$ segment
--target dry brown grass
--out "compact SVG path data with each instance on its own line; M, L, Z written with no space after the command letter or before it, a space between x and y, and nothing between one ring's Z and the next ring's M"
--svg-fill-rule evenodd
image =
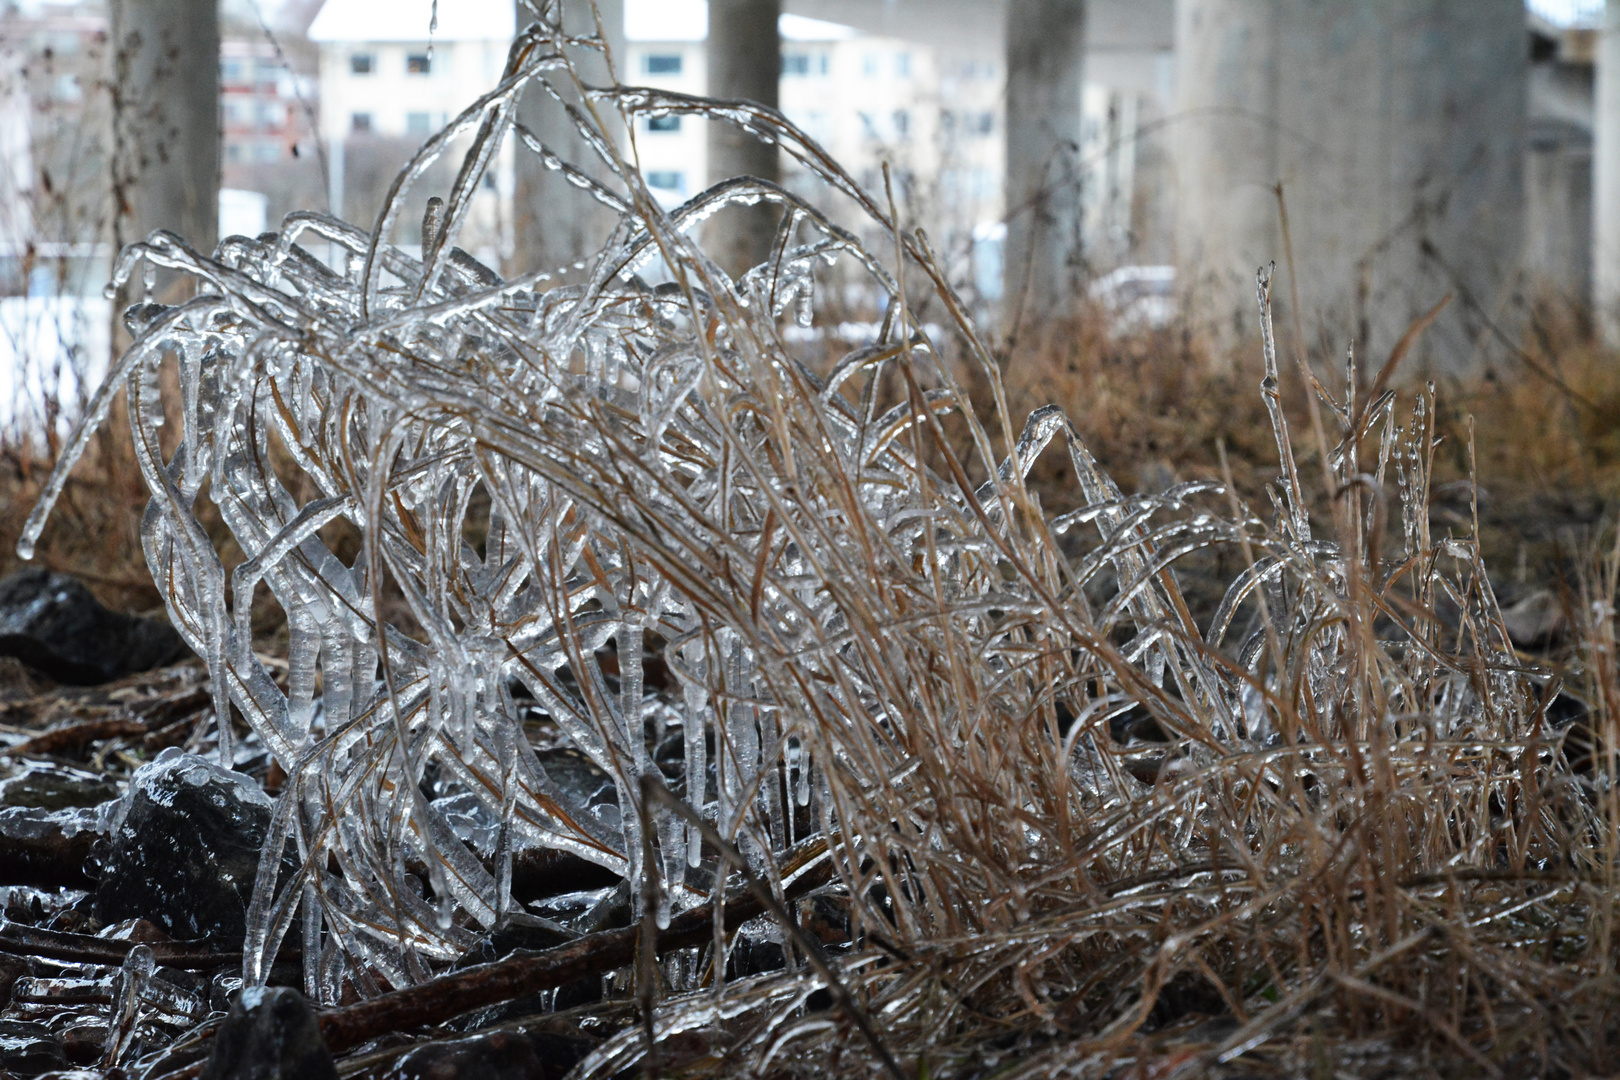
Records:
M1213 664L1233 686L1284 678L1265 698L1269 720L1299 741L1268 748L1231 729L1193 683L1160 687L1107 643L1122 640L1104 627L1082 633L1016 686L979 685L956 646L900 632L902 611L867 613L876 650L867 667L959 705L960 719L925 708L914 732L857 738L801 720L821 760L846 759L853 821L910 821L923 845L845 824L834 832L845 882L831 894L851 912L860 945L839 967L892 1052L919 1075L1090 1076L1593 1075L1620 1046L1620 949L1614 935L1615 809L1604 763L1620 741L1620 689L1613 609L1620 555L1592 535L1561 554L1582 620L1566 658L1569 687L1592 706L1570 746L1546 709L1555 688L1505 667L1480 559L1446 553L1445 534L1468 531L1443 499L1412 520L1415 560L1402 575L1333 586L1282 531L1252 521L1215 563L1178 562L1184 585L1154 584L1163 602L1203 609L1188 576L1229 583L1257 553L1292 560L1285 610L1244 609L1262 633L1259 667L1185 626L1171 634L1179 664ZM1279 470L1256 370L1213 371L1171 334L1114 341L1082 326L1067 357L1007 376L1010 402L1070 401L1079 434L1131 486L1220 476L1223 443L1240 493L1258 494ZM1473 408L1482 487L1498 499L1606 498L1613 467L1597 405L1620 397L1599 350L1583 345L1556 358L1563 377L1584 403L1524 375L1451 388ZM781 1075L856 1075L879 1067L810 1006L818 978L803 971L734 983L730 1020L663 1051L675 1075L731 1075L747 1061ZM41 552L141 606L136 519L146 497L110 438L83 461ZM1115 745L1099 733L1094 750L1149 773L1101 800L1074 788L1058 704L1089 723L1136 709L1169 741ZM1399 553L1396 521L1374 528L1371 498L1350 505L1316 491L1305 500L1358 562L1376 541ZM1032 470L1030 488L1052 513L1080 504L1071 467L1049 453ZM1465 475L1463 409L1440 407L1433 481ZM1305 488L1321 471L1297 391L1288 412ZM660 1009L666 1031L713 1003L700 991L674 994ZM1024 519L1014 540L1032 568L1048 557L1043 525ZM25 505L42 481L41 463L16 458L10 497ZM1392 617L1405 619L1432 652L1420 656L1389 644ZM1435 709L1481 694L1461 729L1436 727ZM758 399L799 431L804 403L781 392ZM599 1073L637 1059L631 1031L594 1062ZM871 565L867 603L886 609L893 569ZM884 793L859 778L892 774L909 759L908 783ZM1084 562L1096 541L1066 550ZM1411 415L1410 389L1393 416ZM1314 663L1337 675L1306 678Z
M147 569L140 545L139 526L141 511L149 497L135 464L126 423L105 428L74 472L62 498L61 508L44 534L35 555L35 564L80 577L104 603L119 610L146 612L162 608L162 599ZM53 446L38 437L0 441L0 576L20 567L16 549L23 523L56 463Z
M210 400L218 425L194 404L162 429L136 409L143 465L156 477L159 439L178 437L240 505L234 528L306 635L286 691L270 683L220 607L229 551L195 542L190 496L161 483L165 602L211 653L217 688L275 749L288 775L272 836L297 838L303 865L282 884L277 840L254 901L246 978L261 974L284 934L303 932L308 986L321 999L426 979L506 910L504 851L489 874L455 841L438 846L419 786L432 759L514 828L626 874L634 902L692 907L726 884L692 867L719 855L642 800L661 733L647 722L638 657L660 640L674 681L659 704L683 731L680 794L772 884L809 849L837 878L817 900L846 1007L828 1008L827 974L787 948L787 970L726 981L725 938L643 973L644 1024L613 1033L582 1066L581 1076L624 1076L656 1057L669 1075L864 1076L1004 1076L1591 1075L1607 1070L1620 1042L1620 684L1614 611L1620 548L1587 540L1567 556L1578 619L1565 676L1584 704L1559 701L1560 675L1511 649L1473 522L1474 500L1445 490L1473 458L1607 495L1601 359L1558 358L1590 418L1516 377L1460 391L1497 423L1459 460L1460 421L1421 389L1376 402L1324 372L1334 405L1319 416L1337 459L1324 463L1300 384L1285 362L1279 399L1260 392L1261 357L1217 374L1172 337L1110 342L1082 323L1049 360L1000 373L965 316L949 327L961 357L943 360L902 306L879 350L851 356L838 392L792 361L772 299L818 262L828 236L881 285L901 276L959 317L923 237L897 235L880 205L863 205L893 250L865 253L789 194L754 191L806 215L763 272L737 283L715 268L626 170L627 218L662 250L681 288L655 293L605 271L575 291L453 274L386 251L386 238L331 227L358 265L383 249L400 284L330 273L284 249L238 245L234 273L164 238L144 255L212 282L222 295L158 319L202 377L245 370ZM616 785L621 828L542 783L507 688L515 678ZM330 491L270 492L271 455L226 457L277 424ZM352 519L368 558L336 566L302 528L329 511ZM755 110L744 117L835 185L853 182L778 116ZM365 601L391 576L410 592L426 647ZM648 92L623 101L627 110L709 114L711 103ZM310 729L317 659L323 679L351 694ZM503 524L477 545L468 507L482 488ZM465 123L497 139L511 83ZM169 364L156 348L130 365L137 395ZM404 870L407 850L427 863L434 888ZM1221 484L1161 492L1175 476ZM542 26L528 44L563 48ZM885 1053L853 1036L869 1024Z

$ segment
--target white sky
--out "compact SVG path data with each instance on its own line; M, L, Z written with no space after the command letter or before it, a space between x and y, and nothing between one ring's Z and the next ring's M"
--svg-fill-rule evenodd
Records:
M1559 25L1594 25L1600 22L1604 4L1602 0L1527 0L1527 6L1530 10Z
M703 33L698 37L656 38L663 40L700 40L706 33L706 0L626 0L628 30L637 18L649 18L645 15L638 15L638 11L665 9L669 14L648 25L651 30L661 25L672 28L684 25L687 34L694 23L702 27ZM1560 25L1595 24L1601 17L1604 0L1525 0L1529 9ZM283 0L259 0L268 17L274 15L282 5ZM23 8L37 6L43 0L23 0ZM380 5L386 5L387 0L379 0Z

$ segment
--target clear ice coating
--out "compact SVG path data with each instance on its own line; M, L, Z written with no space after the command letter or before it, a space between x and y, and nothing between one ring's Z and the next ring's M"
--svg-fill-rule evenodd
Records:
M398 180L374 232L311 212L289 215L276 235L225 238L210 256L161 231L121 254L118 279L155 265L191 275L197 295L175 306L141 305L125 314L136 340L93 399L19 545L29 552L68 473L122 388L151 500L141 525L145 552L175 627L210 666L217 716L237 710L284 769L249 910L244 982L260 986L286 933L301 933L306 992L322 1002L422 980L511 915L512 852L541 845L599 864L678 911L707 900L714 865L692 828L640 806L641 777L662 778L777 885L792 853L822 836L857 911L899 941L1017 926L1041 893L1203 860L1199 769L1226 756L1269 770L1267 749L1286 739L1321 747L1424 712L1455 676L1430 646L1376 651L1347 628L1367 550L1313 538L1286 434L1275 531L1204 483L1137 498L1122 494L1055 406L1014 423L993 363L920 232L908 234L811 140L771 110L642 88L584 88L574 61L595 39L569 40L543 20L519 35L500 83L428 143ZM471 198L503 141L538 157L619 214L618 226L567 285L548 266L503 279L455 245ZM767 136L886 240L871 250L805 198L765 181L732 179L665 213L628 162L623 135L644 114L701 115ZM1397 429L1389 406L1347 399L1331 408L1352 431L1331 458L1337 485L1381 486L1396 466L1408 553L1426 550L1430 411ZM785 345L785 328L813 320L817 273L834 264L891 298L878 342L814 364ZM770 260L732 279L705 255L692 230L731 205L778 205L784 220ZM1178 559L1214 544L1240 545L1251 560L1204 631L1194 622L1173 574ZM1146 784L1108 746L1110 723L1142 707L1176 743L1178 786ZM538 83L562 102L600 160L580 169L514 126L515 96ZM288 617L290 670L281 684L251 651L250 603L262 585ZM612 785L613 799L595 797L536 753L523 723L535 714ZM1038 455L1055 443L1071 462L1075 509L1050 519L1023 481ZM1507 653L1486 582L1451 589L1487 652ZM173 356L181 394L179 443L161 456L159 370ZM419 191L427 166L462 135L472 144L451 192ZM246 560L229 571L196 517L205 489ZM418 260L389 242L390 229L426 209L435 235ZM1339 708L1370 670L1388 684L1377 706ZM323 536L337 522L359 533L359 555L345 564ZM1456 683L1450 731L1478 722L1481 704ZM916 315L921 297L953 340L931 340ZM982 423L958 379L984 387L993 418ZM1502 694L1519 693L1520 675L1487 673ZM1268 337L1268 394L1275 394L1276 352ZM1432 599L1437 558L1418 584Z

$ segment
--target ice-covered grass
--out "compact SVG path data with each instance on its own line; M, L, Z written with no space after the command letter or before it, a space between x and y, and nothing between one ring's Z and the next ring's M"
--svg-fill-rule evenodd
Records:
M834 964L894 1057L919 1074L1100 1075L1176 1036L1210 1060L1291 1042L1310 1024L1494 1070L1553 1046L1564 1060L1605 1053L1613 1020L1615 796L1607 781L1613 712L1597 700L1584 773L1572 769L1546 710L1558 686L1512 652L1474 542L1429 534L1433 397L1321 389L1321 475L1301 475L1278 399L1278 360L1268 331L1264 386L1281 466L1262 514L1208 482L1144 497L1123 495L1057 408L1012 416L994 363L921 234L898 233L887 209L774 112L643 89L580 90L572 58L597 45L535 24L519 39L501 84L422 149L370 232L315 214L293 214L274 236L229 238L209 257L162 233L123 254L120 277L147 263L194 276L195 299L129 313L136 336L69 446L24 538L35 539L67 472L123 388L151 501L142 526L147 558L175 624L209 664L219 716L238 711L287 772L251 915L245 978L258 983L285 934L302 935L307 990L324 1002L424 980L518 910L510 894L514 850L547 845L621 873L661 919L710 897L716 851L679 817L641 803L642 778L665 784L658 748L675 792L774 884L788 849L831 860ZM541 270L504 280L454 246L466 205L503 139L570 169L512 123L516 93L553 83L616 183L594 190L621 218L578 283L555 287ZM844 1076L883 1066L815 996L824 979L788 947L789 971L727 982L713 952L670 959L650 992L666 1064ZM798 160L892 242L870 251L806 200L755 180L730 181L665 214L638 179L618 122L667 111L741 123ZM799 362L784 330L814 319L817 269L839 261L893 297L880 338L819 369ZM705 256L692 228L725 206L765 199L784 209L771 259L733 280ZM550 776L523 728L522 709L536 710L614 782L617 805L592 806ZM1220 545L1244 560L1210 626L1197 625L1176 580L1179 560ZM291 670L284 692L252 651L248 614L261 585L287 614ZM423 789L428 775L478 801L499 829L482 862ZM1023 480L1038 454L1066 454L1081 509L1051 518ZM412 183L460 135L472 138L460 175L442 201ZM603 1045L581 1072L610 1076L643 1060L645 1032L633 1028ZM229 574L195 516L206 495L247 558ZM162 364L178 365L182 431L160 437ZM351 566L323 542L321 529L341 517L363 538ZM387 243L405 213L425 214L422 260ZM1329 485L1332 521L1310 519L1310 485ZM649 695L643 665L656 655L674 683ZM926 291L940 334L923 333L913 302ZM391 625L383 597L397 589L413 618ZM289 840L302 869L275 880ZM990 400L967 401L964 371ZM339 249L335 272L309 252Z

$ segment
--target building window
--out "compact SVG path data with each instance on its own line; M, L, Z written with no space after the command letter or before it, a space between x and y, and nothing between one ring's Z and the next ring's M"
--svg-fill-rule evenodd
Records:
M782 61L782 73L786 76L828 75L830 69L830 56L824 52L810 53L792 52L784 54Z
M227 59L222 61L221 68L221 81L226 84L237 84L242 81L243 71L243 63L238 59Z
M895 75L899 78L909 78L912 73L911 55L908 51L895 54Z
M892 116L893 127L896 134L899 138L906 138L910 132L910 118L908 110L895 110Z
M673 133L681 131L681 117L673 115L651 116L647 122L647 130L651 132L664 133Z
M646 75L663 75L678 76L682 74L683 68L683 56L679 54L650 54L645 57L644 66Z
M350 60L351 73L357 75L369 75L374 72L375 60L374 55L367 53L357 53L351 55Z
M427 112L413 112L406 113L405 124L406 135L415 136L426 136L432 132L431 115Z
M406 59L406 73L413 75L427 75L431 73L432 59L427 53L409 54Z
M356 134L363 134L370 133L373 129L373 118L370 112L356 112L351 115L351 131Z
M646 173L646 182L650 188L664 191L679 192L684 191L684 173L676 170L657 170Z
M863 75L867 77L874 77L878 74L879 66L879 57L875 54L868 53L863 56L862 65Z
M830 127L827 121L827 114L819 110L801 111L793 110L788 112L788 119L813 139L824 143L829 141Z

